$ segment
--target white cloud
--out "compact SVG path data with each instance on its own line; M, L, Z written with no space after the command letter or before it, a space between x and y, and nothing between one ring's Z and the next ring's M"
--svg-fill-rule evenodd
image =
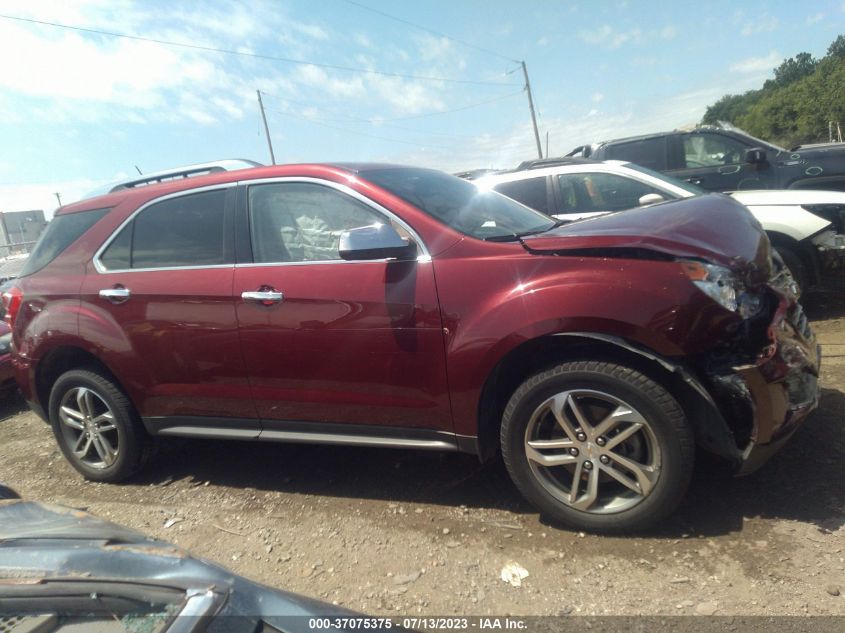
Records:
M1 212L42 209L47 219L51 218L58 205L55 193L59 192L63 204L68 204L80 199L86 194L101 186L118 179L117 176L107 181L99 181L88 179L79 179L44 183L8 184L0 184L0 199L2 203Z
M781 54L773 49L766 57L751 57L740 61L730 66L730 71L736 73L750 74L751 73L769 73L774 68L779 65L783 58Z
M440 61L448 59L454 55L452 42L446 38L426 34L413 36L423 60L427 62L436 61Z
M87 122L117 121L134 123L186 121L204 125L243 117L246 106L252 107L256 88L290 90L293 85L287 75L290 69L247 58L240 58L128 38L117 38L4 19L0 24L0 57L16 62L6 64L0 76L0 91L7 97L0 100L0 114L6 115L25 104L29 121L58 122L62 121ZM6 12L30 18L152 38L248 52L268 50L283 44L286 55L306 54L315 43L325 41L332 34L322 26L290 19L279 6L257 0L248 7L230 1L192 12L174 7L161 29L160 15L146 5L125 0L80 0L70 3L51 0L36 3L12 0L3 4ZM12 113L3 120L16 120L20 117Z
M604 95L605 94L598 92L591 94L591 99L594 103L598 103L602 101L604 99Z
M811 25L815 24L819 22L824 18L825 14L823 12L819 12L812 15L807 16L806 21L806 25Z
M543 36L537 40L537 45L541 47L546 47L549 43L549 41L547 37Z
M624 31L620 31L615 29L609 25L606 24L592 30L581 30L580 35L581 39L587 43L601 45L613 49L618 48L627 43L638 43L642 41L643 37L643 33L641 29L637 27Z
M354 33L353 39L357 44L365 48L373 48L373 44L367 35L361 32Z
M311 65L297 67L294 77L297 82L318 89L336 97L358 97L366 95L363 78L359 75L341 78L329 75L323 68Z
M670 40L675 38L678 34L678 30L676 26L672 25L668 25L663 27L660 31L660 37L663 39Z
M753 22L748 22L741 27L741 33L745 36L750 36L765 32L771 32L777 29L779 22L777 18L766 13L756 16Z

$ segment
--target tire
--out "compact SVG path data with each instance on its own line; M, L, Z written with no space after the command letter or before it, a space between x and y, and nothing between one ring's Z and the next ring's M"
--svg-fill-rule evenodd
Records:
M109 379L91 370L72 370L61 375L52 388L49 403L49 417L54 435L64 456L86 479L103 482L121 482L140 470L151 453L152 444L134 408L124 393Z
M4 484L0 483L0 500L20 499L20 495L16 491L10 487Z
M633 369L607 362L578 361L565 363L531 377L515 391L504 412L501 429L502 455L510 476L524 497L549 517L572 528L596 532L615 533L643 530L659 522L673 512L685 494L692 474L695 457L694 434L679 404L661 385ZM576 476L578 481L574 497L572 489ZM619 413L611 418L612 410Z
M777 246L776 249L780 255L785 265L790 272L798 288L797 296L799 299L809 286L809 278L806 266L803 261L793 249L785 246Z

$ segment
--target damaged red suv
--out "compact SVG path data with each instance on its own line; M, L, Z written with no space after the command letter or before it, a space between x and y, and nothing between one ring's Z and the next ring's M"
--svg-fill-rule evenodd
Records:
M549 217L457 178L433 170L375 164L254 167L195 176L192 171L118 185L110 193L60 208L5 302L12 330L17 381L34 410L48 421L67 460L88 479L117 483L141 469L156 435L464 451L488 459L500 452L517 487L540 511L570 526L598 531L640 530L672 513L689 485L696 445L729 461L739 473L751 471L785 442L818 402L818 349L787 276L773 262L766 234L743 206L717 193L559 226Z

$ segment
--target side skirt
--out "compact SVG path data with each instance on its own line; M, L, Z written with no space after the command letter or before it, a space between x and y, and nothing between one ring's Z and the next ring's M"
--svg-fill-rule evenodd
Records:
M144 428L152 435L190 437L214 439L230 439L375 447L448 451L477 454L476 437L459 435L445 431L429 429L296 421L265 420L180 416L176 417L143 417Z

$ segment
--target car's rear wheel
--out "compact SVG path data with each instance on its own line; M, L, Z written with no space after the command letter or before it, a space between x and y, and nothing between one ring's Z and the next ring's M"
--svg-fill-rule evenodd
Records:
M150 452L150 442L132 405L123 392L109 379L95 372L87 370L74 370L65 373L57 380L51 392L49 406L49 416L54 434L64 455L71 465L88 479L106 482L118 482L131 476L142 467Z
M674 510L686 491L691 476L694 459L694 436L680 406L663 387L640 372L614 363L579 361L562 364L531 377L516 390L506 407L501 430L502 453L510 475L524 496L542 511L558 521L575 528L603 532L622 532L644 529L663 519Z

